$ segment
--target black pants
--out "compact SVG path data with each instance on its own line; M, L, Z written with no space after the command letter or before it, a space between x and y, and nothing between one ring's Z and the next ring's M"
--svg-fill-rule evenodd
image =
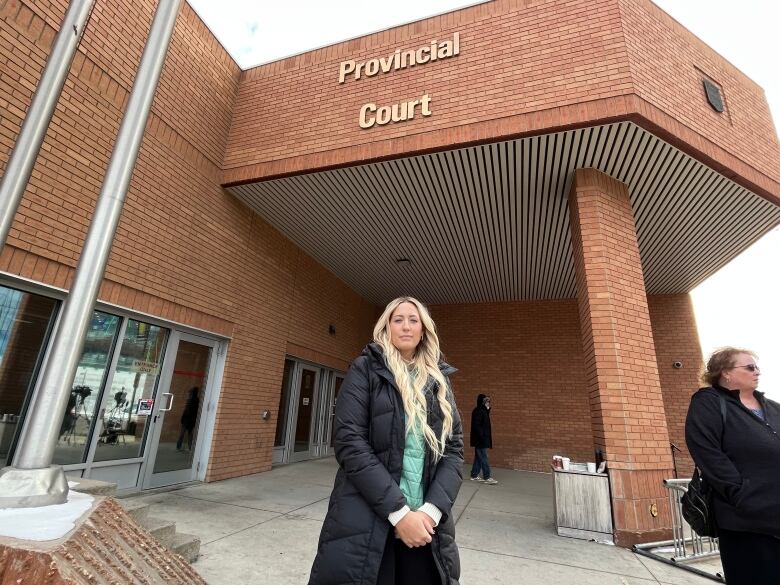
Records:
M719 544L721 560L728 585L777 585L780 581L780 539L771 536L755 533L732 531L719 528Z
M443 585L434 560L430 543L424 547L410 548L405 545L402 540L395 538L394 531L391 527L378 575L377 585Z

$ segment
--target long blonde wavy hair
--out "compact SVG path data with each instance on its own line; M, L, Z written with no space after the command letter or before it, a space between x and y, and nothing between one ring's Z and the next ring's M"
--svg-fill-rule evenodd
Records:
M452 406L447 397L448 385L439 368L441 353L435 324L425 306L413 297L399 297L389 303L375 325L373 333L374 340L383 350L387 365L395 380L401 395L406 415L406 431L407 435L416 426L422 430L426 441L433 453L435 460L439 460L443 456L446 439L452 434L453 419ZM423 326L423 336L415 351L413 361L408 366L395 346L391 343L390 322L396 309L403 303L409 303L415 306ZM437 437L427 422L427 405L423 390L429 377L436 381L436 396L443 414L443 424L441 436Z

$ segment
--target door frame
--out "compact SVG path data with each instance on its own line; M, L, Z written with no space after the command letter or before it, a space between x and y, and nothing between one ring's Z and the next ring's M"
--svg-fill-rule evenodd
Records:
M292 390L289 396L286 456L286 463L292 463L311 459L317 456L315 450L316 440L317 420L319 409L319 391L322 380L322 367L300 360L295 360L294 372L291 378ZM304 369L315 372L315 377L308 433L309 442L307 450L295 452L295 436L297 429L300 395L300 385Z
M220 364L223 358L222 343L216 339L200 336L174 329L171 333L166 350L166 356L155 396L153 415L150 415L150 424L143 463L139 475L139 485L142 490L192 481L196 479L205 478L205 466L201 463L207 459L209 450L203 450L206 442L210 448L212 435L215 395L216 391L221 385L221 375L224 367ZM182 340L211 348L206 383L201 395L200 414L196 435L196 443L190 468L165 472L154 473L154 469L160 437L166 411L164 407L171 408L172 404L162 400L169 390L173 377L179 344Z
M287 421L283 446L274 448L274 464L287 464L331 455L330 437L333 421L333 396L336 378L343 378L347 375L342 371L286 354L285 359L293 362L293 369L289 379L290 386L286 408L286 413L278 413L287 417ZM294 452L300 394L300 385L303 368L316 371L315 387L309 431L309 447L307 451ZM280 392L284 392L284 388L280 388Z

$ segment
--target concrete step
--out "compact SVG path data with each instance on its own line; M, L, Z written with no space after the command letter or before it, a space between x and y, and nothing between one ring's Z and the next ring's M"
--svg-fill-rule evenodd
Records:
M150 504L144 502L136 498L130 498L128 499L119 499L118 502L131 517L138 523L143 525L144 521L149 517Z
M77 492L90 494L96 496L115 496L117 489L117 483L89 479L77 478L76 479L68 478L70 489Z
M181 533L177 533L174 538L172 546L170 547L172 551L177 553L186 559L188 562L193 563L198 559L200 546L200 540L197 536Z
M162 544L171 550L176 534L176 526L175 522L168 521L153 517L148 517L143 521L139 523Z

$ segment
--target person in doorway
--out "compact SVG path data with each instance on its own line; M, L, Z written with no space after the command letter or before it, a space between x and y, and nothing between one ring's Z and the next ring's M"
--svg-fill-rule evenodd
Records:
M192 387L189 392L180 421L181 425L180 435L177 442L177 450L183 450L183 443L186 433L188 450L192 449L194 430L197 422L199 406L199 387Z
M727 347L712 353L701 379L708 386L693 394L686 419L685 434L688 448L705 481L712 486L714 515L718 530L720 554L726 580L731 585L773 585L779 582L780 568L780 469L780 404L769 399L757 390L760 374L755 354L748 350Z
M335 454L339 466L309 580L309 585L332 585L350 583L357 585L458 585L460 566L452 508L462 480L463 446L461 423L448 377L457 370L443 361L435 326L426 308L415 298L401 296L388 304L373 330L374 340L351 365L339 392L335 413Z
M484 394L479 394L477 398L477 405L472 412L471 422L470 443L475 451L470 477L471 481L480 481L488 485L494 485L499 482L492 477L488 459L487 449L492 448L492 431L490 418L491 398Z

